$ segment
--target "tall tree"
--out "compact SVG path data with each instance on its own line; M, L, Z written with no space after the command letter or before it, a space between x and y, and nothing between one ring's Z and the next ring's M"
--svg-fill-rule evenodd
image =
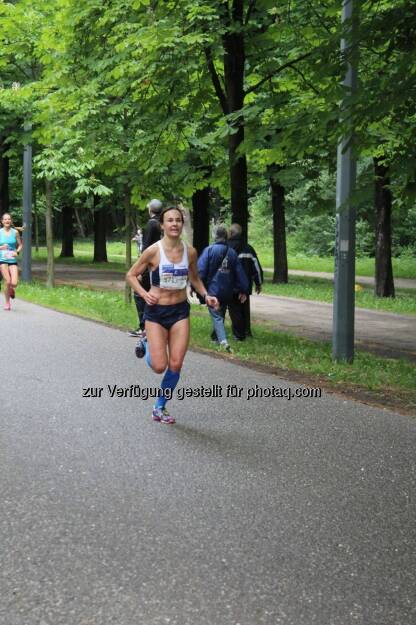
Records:
M285 190L278 178L279 166L270 166L269 171L271 194L273 226L273 242L274 262L273 283L288 283L288 269L286 240L285 207L284 201L285 199Z
M94 195L94 249L93 262L101 263L102 262L108 262L107 256L106 241L107 217L107 208L104 204L100 203L100 198L96 195Z
M414 2L410 0L397 0L393 3L384 0L380 2L370 1L364 7L359 31L360 49L360 78L362 86L353 103L353 121L356 132L358 153L372 158L374 162L374 198L376 255L375 288L376 296L394 297L394 287L391 256L392 221L391 216L396 201L401 202L416 183L416 106L416 63L414 51L416 44L416 11Z
M395 293L392 264L391 247L391 220L392 198L390 188L389 169L382 159L374 158L375 187L376 230L375 255L375 294L380 297L394 297Z
M62 245L61 252L60 256L66 258L74 256L73 245L73 215L74 217L73 205L70 200L64 200L62 208Z
M49 178L45 178L45 185L46 207L46 213L45 217L46 221L46 233L47 255L47 261L46 284L48 288L54 288L55 284L54 257L53 225L53 186L52 182Z
M199 256L209 244L209 223L210 187L205 187L195 191L192 196L193 222L193 245L196 249Z

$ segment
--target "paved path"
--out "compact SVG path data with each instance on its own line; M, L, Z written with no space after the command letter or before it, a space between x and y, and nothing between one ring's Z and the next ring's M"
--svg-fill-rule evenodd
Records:
M302 270L288 270L289 275L298 276L314 277L333 281L335 275L331 272L318 272ZM394 283L396 288L416 289L416 279L400 278L394 278ZM374 277L364 276L355 276L355 283L360 284L374 286L375 281ZM266 268L264 271L273 272L273 268Z
M332 304L286 297L260 294L251 297L253 319L264 319L276 323L276 327L311 339L332 341ZM416 360L416 317L356 308L355 331L357 348L366 349L378 354L400 357ZM119 272L98 269L94 270L80 266L56 265L56 274L58 281L65 283L89 284L101 288L124 289L124 281ZM44 276L44 265L34 264L34 275L38 277Z
M324 394L321 399L244 399L249 388L295 388L282 380L197 353L188 353L180 386L192 387L233 384L243 388L242 399L174 399L171 405L179 424L170 428L149 420L150 400L108 397L107 385L154 387L159 378L133 356L131 339L116 330L18 301L11 313L0 312L3 339L0 371L3 382L0 429L0 522L1 584L0 625L410 625L415 622L415 470L416 420ZM82 398L83 387L104 387L102 398ZM4 380L16 382L16 391L9 390Z
M116 271L108 271L105 269L100 269L92 270L89 268L79 265L75 266L58 264L54 267L59 275L64 273L75 274L78 272L86 274L92 271L99 273L104 273L108 274L110 280L117 281L120 279L120 272ZM329 280L334 280L334 274L329 272L315 272L303 270L289 270L289 275L313 277ZM394 280L396 288L416 289L416 279L400 278L396 278ZM374 285L374 277L360 276L356 276L355 282L359 284L370 285ZM43 273L45 269L45 263L33 263L33 268L35 273ZM266 268L265 271L272 272L272 268Z
M295 333L313 339L332 341L332 324L333 308L332 304L308 300L301 300L293 298L262 295L252 295L252 309L254 318L276 322L279 329ZM365 309L355 308L355 344L357 348L361 348L392 357L405 357L416 361L416 316L408 316Z

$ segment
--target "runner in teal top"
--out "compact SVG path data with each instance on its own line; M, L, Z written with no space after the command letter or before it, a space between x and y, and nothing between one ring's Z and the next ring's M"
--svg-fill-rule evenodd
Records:
M17 257L22 248L22 244L19 233L12 226L12 220L10 214L6 213L2 216L1 222L3 226L0 230L0 268L4 284L5 303L4 310L11 310L10 299L15 297L15 290L18 280L18 276Z
M16 256L12 253L17 251L17 231L14 229L10 229L8 237L4 228L0 228L0 262L10 264L17 264Z

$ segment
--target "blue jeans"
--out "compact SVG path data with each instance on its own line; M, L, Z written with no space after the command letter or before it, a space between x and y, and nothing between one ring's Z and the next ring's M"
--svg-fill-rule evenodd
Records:
M218 311L211 307L208 308L213 323L213 327L217 337L218 343L226 342L227 340L224 323L225 312L225 308L221 307Z

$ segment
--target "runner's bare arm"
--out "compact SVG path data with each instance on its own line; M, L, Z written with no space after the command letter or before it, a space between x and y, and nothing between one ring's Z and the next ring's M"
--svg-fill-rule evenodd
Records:
M126 282L132 289L132 290L143 298L147 292L141 285L139 281L141 275L145 270L154 268L154 264L158 249L157 245L155 243L145 250L141 255L139 259L135 262L126 275Z
M19 254L23 247L23 245L19 232L16 232L16 236L17 242L18 245L16 250L16 254Z

